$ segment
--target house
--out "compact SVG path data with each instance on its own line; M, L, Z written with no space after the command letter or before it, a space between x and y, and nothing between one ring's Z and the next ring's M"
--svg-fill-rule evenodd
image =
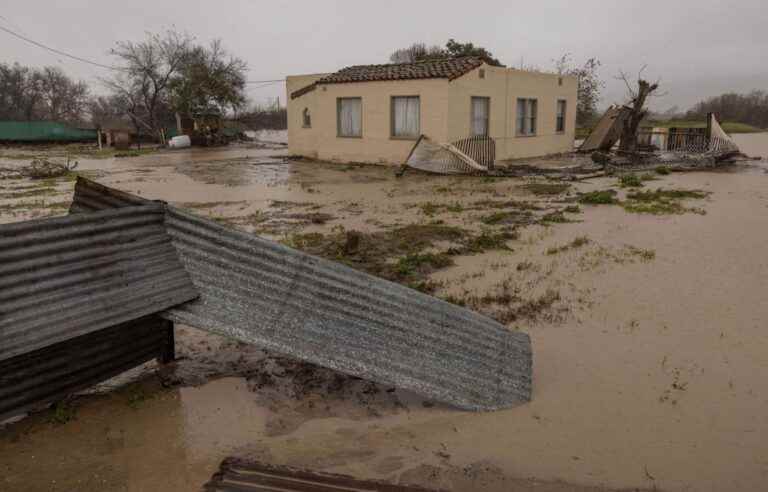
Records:
M334 73L291 76L287 77L288 108L288 141L290 154L332 161L402 164L421 133L438 142L454 142L476 135L491 137L495 142L496 160L537 156L573 150L578 78L492 66L475 56L397 64L351 66Z

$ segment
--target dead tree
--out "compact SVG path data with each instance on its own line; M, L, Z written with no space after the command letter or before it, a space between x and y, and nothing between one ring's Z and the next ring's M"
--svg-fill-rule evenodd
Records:
M641 122L647 115L647 111L645 108L646 101L659 87L659 82L651 83L641 78L643 69L638 75L638 86L635 90L630 83L625 73L621 72L619 78L625 82L629 93L630 101L626 106L629 112L629 116L624 121L621 133L620 142L620 151L631 152L635 152L637 148L638 132L639 126Z

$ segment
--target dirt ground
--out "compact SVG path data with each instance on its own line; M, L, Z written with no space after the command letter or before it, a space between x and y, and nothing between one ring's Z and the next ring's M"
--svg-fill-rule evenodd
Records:
M480 311L531 335L534 352L533 402L500 412L465 413L407 393L264 352L260 349L177 325L177 363L162 368L150 363L75 399L0 427L0 490L197 491L227 455L249 456L274 463L465 491L760 490L768 480L768 379L768 339L764 336L768 307L764 293L768 276L768 163L741 164L727 171L665 174L661 171L637 177L639 188L614 176L563 185L546 179L445 177L409 173L397 180L391 168L289 161L279 144L254 144L223 149L166 151L125 158L79 158L78 173L149 198L160 198L237 227L385 276ZM3 149L0 164L0 223L65 214L73 190L72 176L35 181L12 173L41 150ZM768 135L743 135L746 153L768 156ZM358 231L364 249L353 254L339 247L351 231ZM405 245L394 241L405 230L424 233Z

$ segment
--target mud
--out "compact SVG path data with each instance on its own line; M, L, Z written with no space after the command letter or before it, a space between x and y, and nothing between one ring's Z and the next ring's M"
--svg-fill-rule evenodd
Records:
M71 403L72 412L44 411L0 429L0 490L197 490L226 455L250 456L271 462L367 477L442 486L451 490L593 490L597 488L677 490L760 490L768 479L768 417L764 411L768 384L763 376L768 352L765 336L768 223L768 167L765 162L737 166L732 171L661 175L644 189L701 190L708 196L681 199L680 203L705 213L661 214L631 213L619 205L573 205L579 194L613 188L620 201L633 191L620 188L616 178L596 178L576 183L562 193L537 195L523 188L530 180L439 177L410 174L396 180L391 169L371 166L344 166L282 161L278 151L240 148L151 154L123 159L80 160L78 171L98 173L100 181L152 198L162 198L252 231L264 226L246 217L317 213L332 216L324 223L281 217L296 224L271 236L284 241L294 233L336 235L342 230L373 234L414 224L455 227L473 234L498 233L512 226L517 234L505 241L506 249L452 255L453 263L428 274L436 295L497 316L513 311L507 326L530 333L535 353L533 402L494 413L463 413L390 388L354 379L180 326L177 335L179 361L159 371L152 364ZM46 184L40 196L0 197L0 221L9 222L67 211L46 204L67 201L71 194L71 182L61 178ZM487 223L481 218L500 211L514 215L526 210L538 216L557 211L568 221ZM0 180L0 194L26 192L38 185L22 179ZM766 135L748 154L768 153ZM0 168L22 165L23 160L1 159ZM451 247L436 240L438 250Z

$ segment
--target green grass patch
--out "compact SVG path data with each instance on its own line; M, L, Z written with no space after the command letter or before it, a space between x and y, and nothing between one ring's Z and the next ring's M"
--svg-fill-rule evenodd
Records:
M618 177L618 183L620 187L625 188L633 188L642 187L644 182L653 180L657 179L655 175L649 173L637 174L632 173L628 174L624 174Z
M668 168L670 167L662 166L658 166L655 168L655 172L660 175L669 175L672 171Z
M444 253L413 253L400 258L394 266L394 270L400 277L412 277L418 273L425 274L453 265L454 261L450 256Z
M702 199L707 197L711 193L699 190L690 190L676 189L666 190L659 189L655 190L641 191L632 192L627 195L627 200L621 204L626 211L633 213L657 215L661 215L682 214L688 212L704 214L704 210L697 208L692 208L684 206L681 201L687 199Z
M617 193L615 190L610 189L606 190L598 190L580 194L578 198L579 203L592 205L611 204L617 204L618 200L616 197Z

